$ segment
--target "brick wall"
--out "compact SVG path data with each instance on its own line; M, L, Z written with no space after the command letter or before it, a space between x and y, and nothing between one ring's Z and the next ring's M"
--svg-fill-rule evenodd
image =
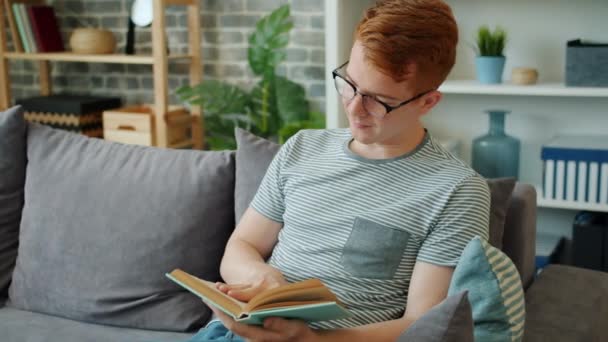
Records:
M294 24L287 52L287 60L280 67L278 72L305 86L312 108L324 112L324 13L322 0L200 0L202 33L201 45L205 78L222 80L248 87L256 82L247 64L247 40L257 20L283 4L290 3ZM52 62L53 92L81 92L85 90L91 94L121 96L126 103L150 102L153 98L152 66ZM123 52L127 28L127 20L132 0L55 0L50 2L55 8L67 48L70 34L74 28L86 25L108 29L115 33L118 52ZM11 61L9 70L12 83L13 99L39 94L37 67L35 63L24 61ZM166 18L170 52L182 53L187 51L186 15L184 7L174 6L167 9ZM188 83L187 64L169 62L169 91L172 104L180 102L173 93L179 86ZM151 29L138 29L136 33L136 52L151 52Z

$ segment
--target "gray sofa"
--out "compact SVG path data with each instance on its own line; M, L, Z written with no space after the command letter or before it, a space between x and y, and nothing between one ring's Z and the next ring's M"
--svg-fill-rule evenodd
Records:
M182 341L209 318L209 313L196 298L164 279L163 274L173 267L186 268L208 279L220 277L217 270L224 244L240 214L235 214L234 202L244 201L241 186L259 182L265 168L258 165L239 165L238 151L218 152L174 151L132 147L92 140L30 124L22 134L9 134L23 127L5 124L10 130L0 131L0 169L4 178L0 180L0 206L7 197L6 190L24 194L17 261L11 287L11 301L0 297L0 340L13 342L62 341ZM535 274L536 192L530 185L517 183L506 211L502 248L516 264L526 291L527 315L525 341L599 341L608 338L608 276L603 273L556 265L548 266L537 278ZM7 186L7 174L23 181L22 190ZM64 207L74 206L70 198L81 198L77 211L61 211ZM0 258L11 258L14 254L1 252L8 242L0 241ZM0 209L0 239L7 221L2 216L7 214ZM14 166L22 159L26 160L21 171ZM239 179L244 167L249 179ZM3 266L13 261L0 260L0 272ZM181 251L170 258L163 258L175 250ZM95 237L87 245L82 238ZM0 296L5 295L0 281ZM0 130L4 119L0 112ZM106 250L97 250L104 243Z

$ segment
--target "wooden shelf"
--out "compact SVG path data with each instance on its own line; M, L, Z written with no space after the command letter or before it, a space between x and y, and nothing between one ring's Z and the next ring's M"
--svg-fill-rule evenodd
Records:
M151 65L155 63L154 57L151 55L136 55L114 54L78 54L69 52L49 53L26 53L8 52L4 54L6 59L17 60L48 61L81 62L106 63L135 64L146 64ZM171 55L167 56L168 60L191 59L193 56L186 54L180 54L178 55Z
M190 139L182 141L172 144L171 144L167 147L171 148L176 149L190 148L194 146L194 142Z
M536 96L558 96L581 97L608 97L608 87L567 87L562 83L541 83L533 85L515 85L508 83L493 85L484 85L475 80L448 80L443 83L439 90L446 94L469 94L492 95Z
M153 144L158 147L168 147L181 148L193 145L197 149L201 149L204 145L204 123L199 106L193 106L190 111L192 118L192 141L180 141L172 146L169 142L169 124L164 118L169 109L169 63L175 60L183 60L188 64L190 85L201 83L202 71L200 41L201 43L200 0L150 0L153 7L154 16L151 27L151 36L152 53L144 55L109 54L80 54L69 51L53 53L23 53L17 43L14 47L16 51L7 51L7 29L4 21L6 16L13 42L20 42L18 33L11 15L11 5L15 2L30 4L45 4L49 0L1 0L0 9L0 109L10 108L12 102L11 89L10 67L8 62L12 60L28 60L36 63L39 75L37 82L40 86L40 94L44 96L52 94L51 62L111 63L116 64L148 65L152 66L150 74L153 78L153 95L154 101L152 105L154 115ZM184 54L167 55L166 14L166 7L170 5L178 5L185 6L188 37L188 50Z

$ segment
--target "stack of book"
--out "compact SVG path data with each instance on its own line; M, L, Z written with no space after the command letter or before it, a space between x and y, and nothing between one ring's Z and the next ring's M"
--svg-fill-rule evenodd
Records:
M83 95L61 94L55 95L34 97L18 100L15 102L23 107L25 119L30 122L33 122L86 135L90 137L103 137L102 111L120 107L122 103L121 99L116 97L99 97Z
M42 5L29 5L22 3L14 3L10 0L5 0L5 5L16 52L36 53L41 52L55 52L64 51L64 47L62 38L53 7Z

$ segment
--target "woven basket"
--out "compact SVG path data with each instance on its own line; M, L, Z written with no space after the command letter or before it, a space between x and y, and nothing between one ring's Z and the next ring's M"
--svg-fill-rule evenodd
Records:
M72 33L69 40L71 49L74 53L87 54L109 54L114 53L116 46L116 40L113 33L107 30L91 28L77 28Z

